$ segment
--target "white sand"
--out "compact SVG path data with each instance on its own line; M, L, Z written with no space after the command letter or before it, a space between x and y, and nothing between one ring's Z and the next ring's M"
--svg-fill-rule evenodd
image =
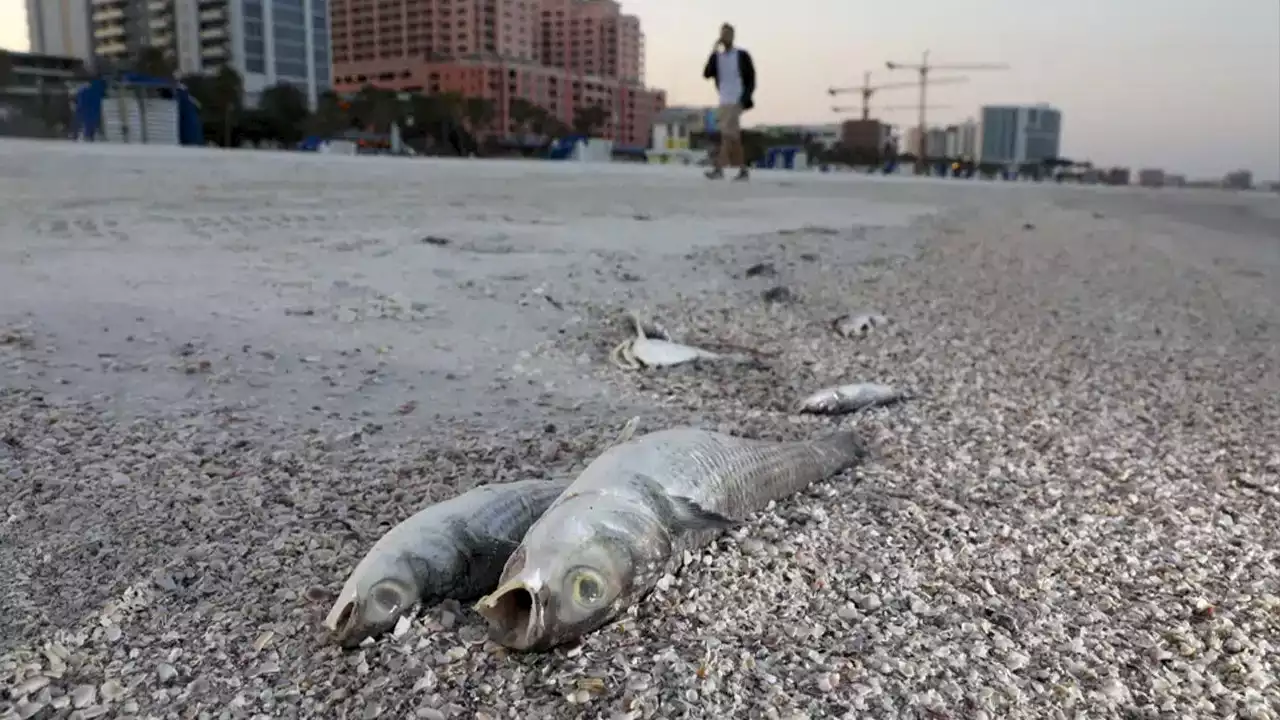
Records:
M758 172L749 185L706 182L697 170L523 162L428 161L0 142L0 718L158 718L857 718L1280 717L1280 202L1262 194L1167 192ZM764 512L702 553L625 618L572 650L514 659L486 640L477 618L454 602L428 608L404 635L343 656L319 632L329 594L383 530L425 504L480 482L574 474L636 413L643 432L688 423L756 437L803 438L852 421L874 444L868 464ZM612 322L627 307L646 307L682 340L764 350L767 366L626 373L602 362L623 331ZM913 391L913 401L848 420L794 416L792 402L818 386L849 381L882 381ZM839 312L882 311L891 323L860 341L836 337L827 325ZM770 286L787 287L798 301L769 305L760 298ZM744 276L758 262L775 272Z
M225 401L251 399L294 421L322 406L325 413L384 413L411 397L425 408L449 414L483 410L504 399L483 391L537 344L575 321L574 311L557 311L541 294L561 302L666 299L675 294L715 293L733 279L692 269L683 255L743 238L803 227L900 227L935 206L915 200L887 203L851 197L849 177L761 173L751 185L708 184L695 169L557 163L403 159L39 143L0 142L0 326L29 323L49 350L38 362L21 363L12 370L59 394L111 396L131 410L136 399L169 405L214 392ZM185 342L210 363L211 377L173 374L174 353ZM325 388L297 369L307 357L333 381ZM499 396L531 399L528 384L508 386ZM561 391L590 396L602 388L569 386ZM383 384L360 386L375 367ZM446 248L422 243L427 236L447 238ZM550 367L545 383L567 378Z

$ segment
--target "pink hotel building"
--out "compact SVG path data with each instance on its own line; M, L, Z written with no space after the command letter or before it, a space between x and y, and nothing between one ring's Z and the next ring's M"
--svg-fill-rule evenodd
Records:
M331 0L331 24L334 86L339 92L353 92L367 84L408 92L452 92L494 100L498 112L494 130L516 133L510 114L510 100L519 97L545 108L567 124L572 124L575 109L598 104L613 110L613 119L602 134L622 146L647 147L652 120L665 107L665 92L644 87L643 63L644 41L638 17L623 14L616 0Z

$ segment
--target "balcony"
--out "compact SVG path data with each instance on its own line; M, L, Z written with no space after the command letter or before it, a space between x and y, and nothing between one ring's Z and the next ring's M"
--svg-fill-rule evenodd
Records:
M100 42L96 44L95 52L98 56L109 58L117 58L129 55L127 45L122 41L112 41L110 42Z
M208 40L225 40L227 36L227 27L220 25L212 25L212 26L200 28L200 38L201 42Z
M214 9L202 10L199 15L199 19L201 23L209 22L218 23L222 23L226 21L227 15L224 9L216 8Z
M123 39L126 35L125 26L116 24L118 25L109 25L102 27L95 28L94 33L94 39L103 42L108 42L117 39Z
M95 8L92 14L92 19L95 24L122 22L125 18L125 13L123 8Z

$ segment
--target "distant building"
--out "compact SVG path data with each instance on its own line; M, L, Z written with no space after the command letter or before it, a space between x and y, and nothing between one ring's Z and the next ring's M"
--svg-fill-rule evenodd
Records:
M152 7L148 0L89 0L95 57L105 60L109 64L127 64L145 47L156 47L176 57L177 49L173 29L168 22L172 8L162 0Z
M568 126L579 110L595 106L609 111L605 125L596 133L625 146L646 147L651 141L650 132L654 119L665 107L665 93L644 86L644 38L638 17L623 13L617 0L487 0L481 3L436 0L332 0L335 85L343 92L354 92L367 85L414 93L454 92L493 101L497 116L488 129L506 137L521 132L511 112L512 102L522 100L542 108Z
M73 122L72 99L73 89L82 82L86 73L85 62L83 58L19 52L9 52L8 57L11 64L9 81L0 90L0 136L49 137L65 136Z
M1106 185L1121 186L1126 186L1130 184L1131 180L1131 172L1129 168L1121 167L1114 167L1103 172L1102 180Z
M280 82L292 84L304 92L313 108L319 93L331 87L328 0L89 0L96 56L125 66L145 47L158 47L174 59L180 73L210 73L229 65L243 77L247 104L255 105L263 89Z
M1164 177L1164 185L1167 187L1175 187L1179 188L1186 186L1186 175L1167 173Z
M840 144L849 151L878 158L892 138L892 127L874 119L863 120L857 119L844 121L841 125L840 134Z
M1161 169L1155 169L1148 168L1139 170L1138 177L1138 182L1141 187L1156 188L1165 186L1165 172Z
M924 137L919 126L914 126L907 129L904 146L902 151L906 154L917 156L921 156L924 144Z
M34 96L44 92L60 93L69 90L83 80L86 72L85 61L78 57L52 55L29 52L9 52L8 56L11 64L11 76L9 82L0 89L6 95L25 95Z
M963 158L971 160L978 158L978 149L979 130L977 121L970 119L961 124L948 126L945 130L945 156L952 158Z
M1020 165L1028 163L1038 163L1046 159L1060 157L1061 148L1062 116L1060 111L1047 104L1030 106L984 106L981 110L980 158L982 162L1006 165Z
M814 143L828 149L832 148L840 141L841 125L836 123L831 124L793 125L763 125L751 126L751 130L769 134L797 135L808 137Z
M713 108L705 107L679 106L667 108L656 116L652 127L649 148L656 150L679 150L690 149L692 145L692 135L696 132L705 132L713 128L711 124L714 120L712 114Z
M923 150L924 157L934 158L944 157L946 153L947 137L947 132L945 128L939 127L929 128L925 136L926 140Z
M1247 190L1252 188L1252 172L1242 169L1226 174L1222 181L1222 187L1229 189Z
M977 132L976 125L971 127L967 124L943 127L932 127L922 135L918 126L910 128L907 133L907 145L904 151L910 154L929 158L960 157L967 148L970 157L976 154Z
M86 63L92 61L94 48L88 0L26 0L29 44L29 51L34 54L77 58Z

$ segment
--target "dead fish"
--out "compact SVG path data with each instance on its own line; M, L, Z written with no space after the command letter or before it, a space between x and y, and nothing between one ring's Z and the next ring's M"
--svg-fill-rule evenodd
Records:
M610 354L611 363L625 369L638 369L644 367L667 367L702 359L706 360L721 359L722 355L663 339L651 337L646 331L645 325L635 312L630 314L636 334L614 347Z
M437 602L444 599L473 600L496 587L502 568L526 531L570 483L568 479L548 481L530 480L481 486L424 509L392 528L378 541L350 575L324 623L338 644L350 648L392 629L415 604ZM639 415L627 420L612 446L631 441L640 423Z
M527 530L568 485L568 481L525 480L477 487L446 501L427 507L400 523L379 539L350 575L324 623L336 643L347 648L358 646L364 639L388 632L417 603L434 603L444 599L472 600L495 588L503 567Z
M825 388L806 397L798 403L796 410L802 413L829 414L841 414L894 403L907 399L907 394L900 390L886 385L871 383L855 383Z
M665 572L675 570L685 551L706 544L722 530L746 519L751 513L849 467L865 455L865 447L854 432L842 432L807 442L774 442L753 440L692 428L676 428L647 434L609 449L592 461L547 512L531 527L504 569L499 588L478 602L476 609L487 620L493 640L520 651L542 651L574 640L610 622L646 596Z
M858 313L841 316L833 321L832 326L836 333L846 338L865 337L876 328L887 324L887 319L882 315L871 313Z

